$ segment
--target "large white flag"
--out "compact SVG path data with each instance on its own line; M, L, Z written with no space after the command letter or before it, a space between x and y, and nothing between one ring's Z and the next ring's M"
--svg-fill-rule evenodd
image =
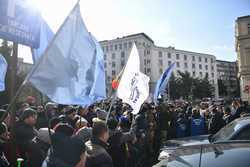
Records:
M141 72L140 71L140 61L138 51L135 45L134 44L131 53L129 57L122 76L117 91L117 96L123 100L123 102L129 104L133 109L133 114L137 114L140 110L141 106L147 98L149 94L149 77Z

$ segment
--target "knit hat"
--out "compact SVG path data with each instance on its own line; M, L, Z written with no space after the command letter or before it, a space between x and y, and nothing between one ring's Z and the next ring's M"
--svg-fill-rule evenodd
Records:
M76 166L80 159L81 154L84 153L86 148L85 145L84 141L76 137L62 136L59 134L55 133L52 137L53 143L53 153L55 155L51 157L55 157L65 163L65 165Z
M55 134L56 133L60 133L66 136L72 136L74 132L74 128L70 125L66 123L60 123L58 124L54 127Z
M91 138L92 134L92 128L84 127L80 129L79 129L76 134L76 136L82 140L82 141L86 142Z
M20 121L21 119L22 121L31 116L37 115L36 111L31 108L26 108L28 109L25 109L20 117Z

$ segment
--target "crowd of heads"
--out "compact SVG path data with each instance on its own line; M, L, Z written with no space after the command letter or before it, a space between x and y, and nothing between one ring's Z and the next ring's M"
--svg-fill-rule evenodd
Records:
M99 166L106 163L106 166L129 167L151 166L156 163L158 154L160 149L168 139L183 137L217 133L222 127L239 117L248 115L249 109L246 103L235 100L230 104L212 102L212 101L201 102L194 104L184 101L177 101L169 103L161 101L157 104L151 103L144 103L141 108L140 112L136 115L132 115L132 108L118 99L112 101L109 99L96 103L86 107L70 105L59 105L55 103L48 102L43 105L36 105L36 100L32 97L28 97L24 103L20 104L15 111L15 116L14 125L10 120L10 115L6 113L7 105L2 106L0 110L0 116L6 115L4 120L0 125L0 152L1 158L0 166L8 166L10 162L9 160L14 151L10 149L11 142L10 138L15 139L16 148L15 152L17 157L24 159L23 166L36 166L51 167L64 166L81 167L85 166L90 167Z

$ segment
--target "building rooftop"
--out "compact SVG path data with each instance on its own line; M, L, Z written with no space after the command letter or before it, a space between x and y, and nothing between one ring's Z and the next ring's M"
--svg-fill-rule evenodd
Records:
M247 16L242 16L237 18L237 21L243 19L250 19L250 15L245 15Z
M133 34L125 36L124 36L121 38L119 38L119 37L115 39L110 39L113 40L125 38L133 37L142 35L143 36L154 44L154 42L149 36L144 33L135 33L137 34ZM102 41L98 41L101 42L106 42L111 40L104 40Z
M236 63L236 61L230 61L220 60L216 60L217 62L230 63Z

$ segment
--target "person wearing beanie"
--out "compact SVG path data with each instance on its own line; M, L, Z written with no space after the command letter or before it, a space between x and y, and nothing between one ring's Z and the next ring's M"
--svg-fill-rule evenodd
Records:
M68 123L74 128L76 127L76 123L79 118L76 114L77 114L76 109L72 106L68 106L64 108L64 117L65 115L64 120L65 121L63 122Z
M87 156L86 167L113 167L113 164L111 156L107 153L108 146L107 142L109 138L109 134L107 125L103 122L96 122L93 124L92 137L89 141L85 143L87 147Z
M16 140L17 148L20 152L20 156L24 159L24 163L26 166L35 167L41 165L44 157L41 150L35 141L36 138L38 134L38 132L35 127L37 120L37 112L30 108L26 108L20 117L20 119L16 124L14 128L14 131Z
M9 139L9 136L7 127L5 123L3 122L1 123L0 124L0 166L3 167L8 167L9 165L9 163L6 157L5 156L4 150L5 144Z

